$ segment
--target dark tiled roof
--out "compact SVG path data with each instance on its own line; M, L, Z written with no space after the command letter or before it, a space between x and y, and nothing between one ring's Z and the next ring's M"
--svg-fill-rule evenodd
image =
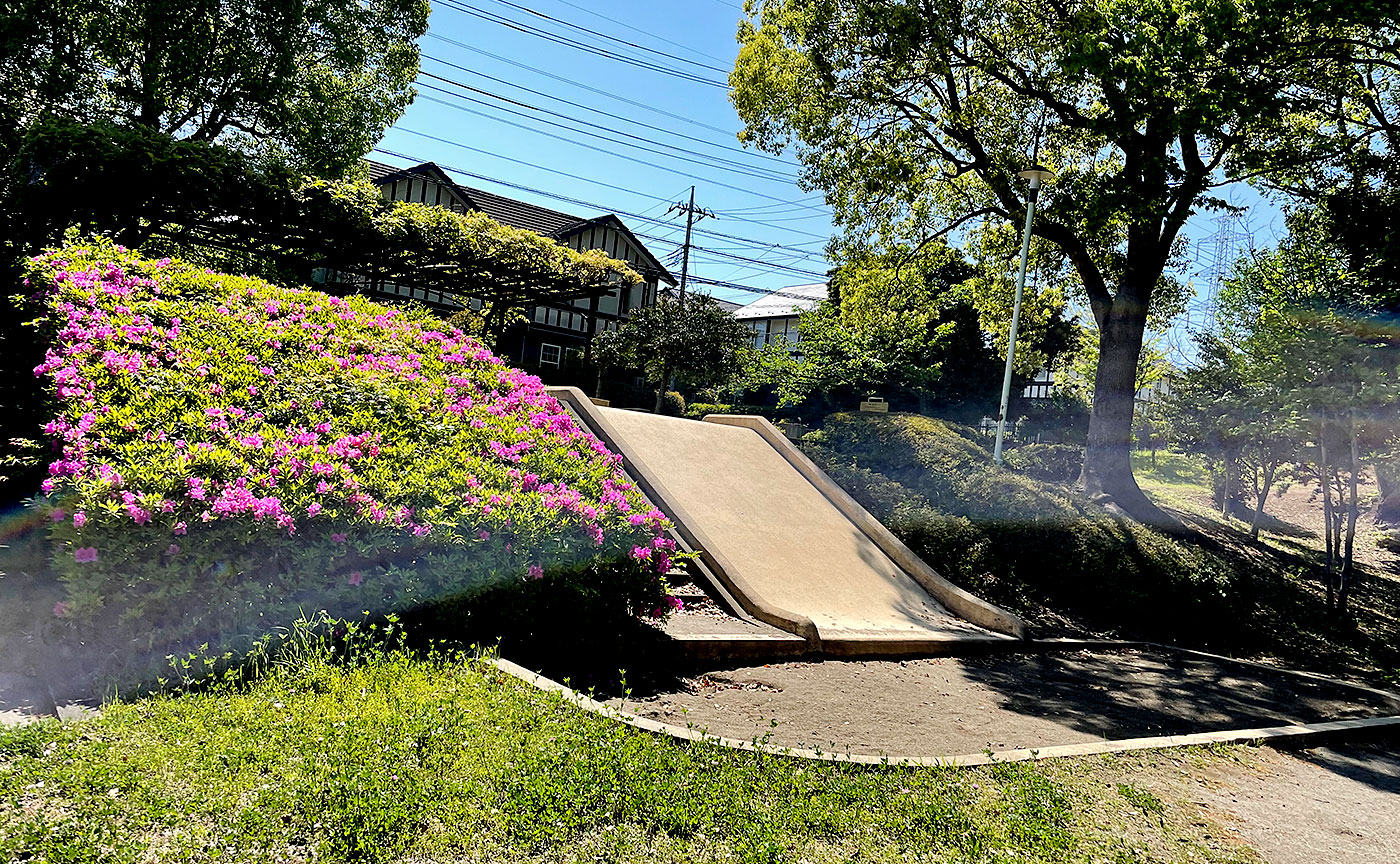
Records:
M371 181L378 184L395 174L406 173L402 169L379 162L371 160L365 160Z
M480 211L496 221L511 227L533 231L556 240L561 240L593 224L610 222L627 235L631 241L649 261L662 280L674 285L677 281L617 217L611 214L587 219L503 196L484 190L457 184L440 168L431 161L407 168L401 168L366 159L371 180L380 186L411 175L426 175L451 186L467 203L470 208Z
M486 214L496 221L513 227L531 230L544 235L557 238L569 232L569 229L587 220L579 217L509 198L476 188L459 186L459 190L469 201L472 207Z
M466 201L469 207L485 214L496 221L511 227L529 230L558 239L572 227L586 221L584 218L502 196L485 190L460 185L453 181L432 162L402 169L382 163L367 160L371 180L379 186L410 175L427 175L447 183Z

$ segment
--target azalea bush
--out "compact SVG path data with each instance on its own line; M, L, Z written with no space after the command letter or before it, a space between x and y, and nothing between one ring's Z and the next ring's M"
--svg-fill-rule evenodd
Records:
M171 259L152 261L106 241L94 241L30 259L23 296L50 347L37 370L53 396L53 417L44 429L56 450L43 486L54 564L68 591L52 613L76 631L144 650L259 634L306 611L328 609L334 615L411 609L519 585L536 594L555 585L631 615L666 608L664 577L675 549L664 514L650 507L623 472L620 459L577 423L535 378L510 368L475 341L428 314L198 269Z

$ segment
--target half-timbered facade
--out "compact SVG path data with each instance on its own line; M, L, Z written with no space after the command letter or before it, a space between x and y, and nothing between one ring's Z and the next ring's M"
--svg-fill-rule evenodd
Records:
M478 211L505 225L536 232L579 251L595 249L626 263L644 278L641 284L616 288L602 296L539 305L526 311L527 322L513 328L502 341L501 352L520 365L562 367L574 353L586 356L593 334L617 327L634 309L655 303L658 293L676 285L677 281L615 214L605 214L586 219L456 183L440 168L431 162L403 169L375 162L369 162L371 176L385 198L442 206L459 212ZM442 292L384 284L375 291L413 299L446 311L462 308L461 299Z

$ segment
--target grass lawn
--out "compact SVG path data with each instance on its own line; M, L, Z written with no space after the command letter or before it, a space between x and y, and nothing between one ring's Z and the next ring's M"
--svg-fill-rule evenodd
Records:
M47 722L0 731L0 860L69 862L236 861L964 861L1257 861L1183 799L1152 793L1154 778L1176 777L1210 762L1249 756L1246 750L1193 751L999 766L984 770L873 769L819 764L662 739L593 717L470 658L420 659L393 650L348 667L313 658L285 667L243 690L153 698L109 705L99 718L63 725Z

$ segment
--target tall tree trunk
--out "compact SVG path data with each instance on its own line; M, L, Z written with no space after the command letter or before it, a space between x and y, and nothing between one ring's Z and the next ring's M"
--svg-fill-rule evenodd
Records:
M1350 467L1345 542L1345 547L1339 581L1338 607L1340 611L1346 612L1354 575L1354 543L1356 524L1359 516L1358 497L1358 476L1360 471L1358 435L1354 410L1349 421Z
M1262 475L1262 483L1256 490L1256 504L1251 524L1250 541L1257 541L1260 533L1260 526L1268 494L1271 489L1278 466L1276 463L1270 463L1261 459Z
M669 363L662 367L662 373L656 391L656 396L653 413L659 415L662 413L664 395L666 391L668 382L671 372Z
M1134 519L1177 529L1182 527L1157 508L1145 495L1137 484L1131 468L1131 433L1135 399L1136 372L1142 346L1145 318L1136 312L1133 304L1120 298L1109 307L1100 324L1100 355L1095 380L1094 398L1083 465L1078 484L1090 497L1110 500Z
M1335 600L1333 579L1335 546L1334 541L1331 496L1331 476L1325 439L1326 431L1326 421L1319 421L1319 461L1318 465L1323 497L1325 548L1325 576L1328 608L1333 608Z

